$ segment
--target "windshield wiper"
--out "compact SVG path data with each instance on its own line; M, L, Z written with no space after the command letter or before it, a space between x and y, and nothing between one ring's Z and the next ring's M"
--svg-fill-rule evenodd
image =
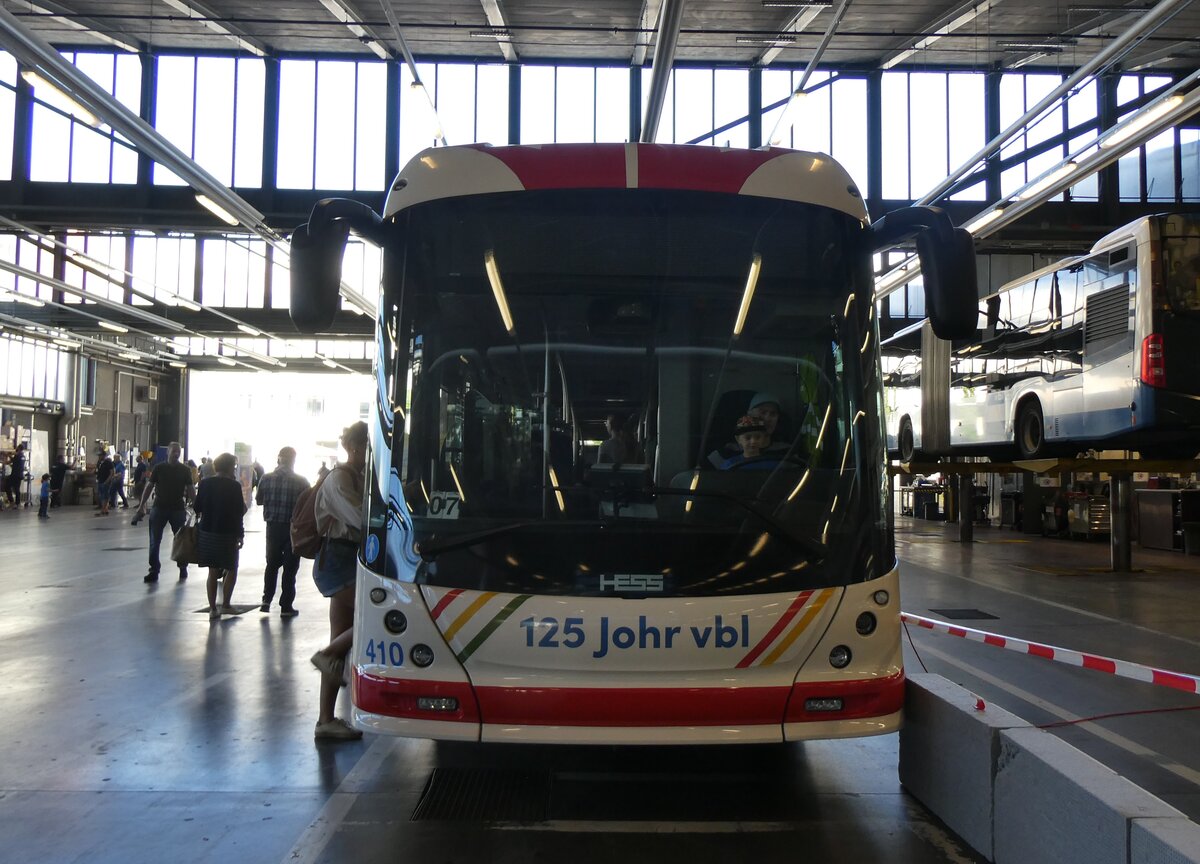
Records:
M754 507L751 503L728 492L713 490L680 489L656 486L648 490L657 494L704 498L716 498L722 500L732 501L750 513L766 526L768 533L786 542L803 550L811 560L820 561L824 559L827 553L827 545L794 534L771 516Z

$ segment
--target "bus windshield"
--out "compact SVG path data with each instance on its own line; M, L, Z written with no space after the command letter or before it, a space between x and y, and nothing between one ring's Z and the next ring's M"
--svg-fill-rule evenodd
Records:
M774 592L864 580L886 573L895 563L886 518L877 328L871 299L869 234L856 219L826 208L781 200L689 191L637 190L546 190L441 199L413 206L395 216L395 240L386 250L380 362L395 418L392 454L393 495L412 572L386 574L439 586L547 594L649 596ZM371 522L380 524L385 497L376 478Z

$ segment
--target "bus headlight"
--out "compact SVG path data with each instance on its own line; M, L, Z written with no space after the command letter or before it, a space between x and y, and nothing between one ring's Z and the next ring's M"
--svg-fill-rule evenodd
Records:
M407 620L405 615L398 609L394 609L389 611L385 614L384 621L384 625L387 630L394 634L402 634L407 628Z
M370 590L369 595L372 602L376 604L380 604L384 603L387 597L386 591L382 588L377 587Z
M431 648L424 644L418 644L413 646L409 653L409 657L414 664L419 667L427 667L434 661L434 654Z
M876 616L872 613L868 611L861 613L856 620L855 627L859 635L864 636L869 635L875 631L877 624Z
M849 665L852 658L852 653L848 646L842 645L837 645L831 651L829 657L829 661L834 668L841 669Z
M886 606L890 599L889 593L885 590L879 590L873 593L873 598L876 603L881 606Z

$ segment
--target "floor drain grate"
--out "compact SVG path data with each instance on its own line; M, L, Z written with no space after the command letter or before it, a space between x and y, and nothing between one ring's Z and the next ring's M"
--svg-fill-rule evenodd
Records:
M131 547L105 547L100 551L139 551L145 548L144 546L135 546Z
M432 773L411 817L411 821L458 820L497 822L537 822L546 820L551 780L549 773L478 769L436 768Z
M951 620L998 620L998 616L992 615L981 610L973 608L951 608L949 609L930 609L929 611Z

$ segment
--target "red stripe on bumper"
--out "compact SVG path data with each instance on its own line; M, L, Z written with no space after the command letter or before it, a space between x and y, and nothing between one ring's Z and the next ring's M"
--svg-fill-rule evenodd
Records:
M792 687L671 688L569 688L473 687L467 683L384 678L356 672L352 681L354 705L365 712L386 716L523 726L667 727L679 726L750 726L797 722L830 721L890 715L904 705L904 672L888 678L816 683L802 682ZM430 711L417 708L417 697L452 697L458 699L458 711ZM805 700L812 698L842 698L842 711L804 711Z

